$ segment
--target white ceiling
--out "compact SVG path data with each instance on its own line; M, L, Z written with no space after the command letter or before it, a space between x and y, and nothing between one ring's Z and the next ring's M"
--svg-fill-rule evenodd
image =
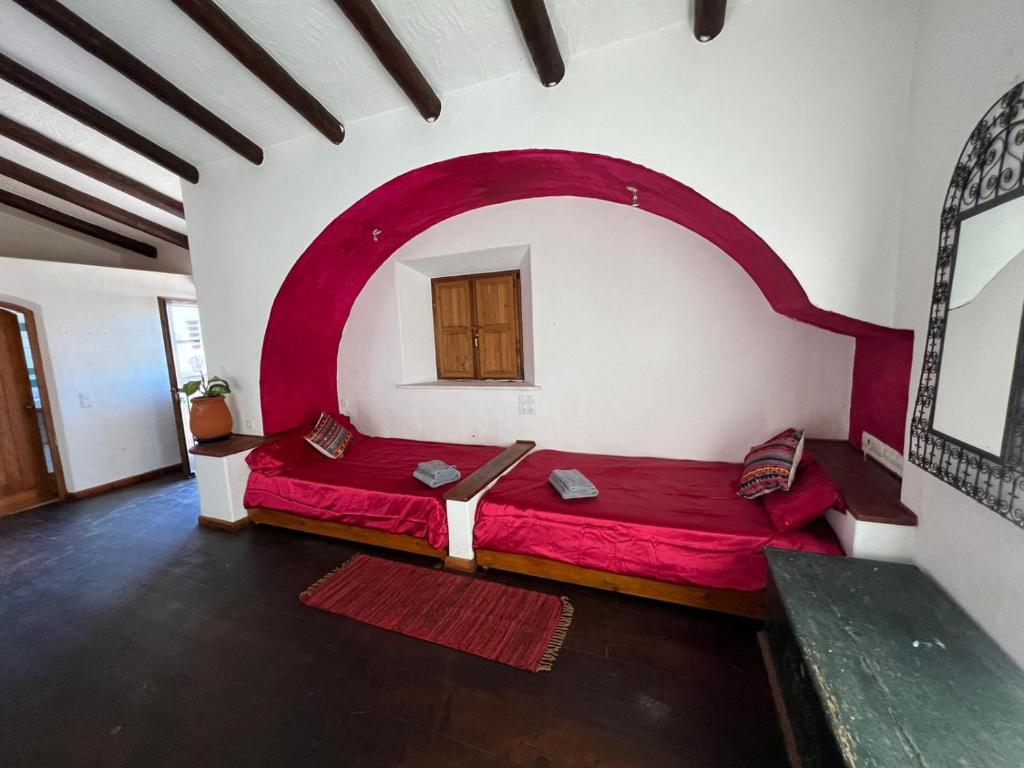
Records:
M63 0L65 5L265 149L315 130L168 0ZM422 120L332 0L217 0L221 7L345 125L367 116L405 107L408 120ZM197 165L231 155L230 149L9 0L0 0L0 51L188 161ZM379 9L443 101L443 93L533 67L507 0L376 0ZM546 0L564 58L668 26L689 22L691 0ZM180 200L179 178L1 80L0 112ZM64 167L1 137L0 154L164 225L184 231L184 221ZM0 177L0 186L77 216L123 231L109 221ZM431 130L444 130L444 111ZM151 240L130 230L139 240Z

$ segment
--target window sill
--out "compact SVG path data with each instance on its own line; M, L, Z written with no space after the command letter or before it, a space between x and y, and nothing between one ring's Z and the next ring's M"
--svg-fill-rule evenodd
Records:
M537 391L540 387L528 382L504 381L488 381L453 380L449 381L431 381L396 385L398 389L423 390L487 390L510 391Z

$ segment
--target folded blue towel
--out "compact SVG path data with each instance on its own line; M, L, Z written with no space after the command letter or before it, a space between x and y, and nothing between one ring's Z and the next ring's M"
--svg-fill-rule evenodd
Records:
M564 500L591 498L598 496L598 490L595 485L578 470L574 469L568 470L555 469L550 475L549 482Z
M417 469L421 472L427 475L434 476L442 475L450 473L455 467L439 459L436 459L425 462L418 463Z
M420 463L412 475L432 489L461 479L461 474L456 467L439 460Z

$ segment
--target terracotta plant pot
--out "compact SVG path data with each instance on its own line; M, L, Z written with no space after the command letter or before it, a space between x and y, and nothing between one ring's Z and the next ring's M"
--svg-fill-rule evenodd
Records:
M211 397L193 397L190 403L190 430L198 443L207 443L225 439L230 436L233 426L232 416L223 395Z

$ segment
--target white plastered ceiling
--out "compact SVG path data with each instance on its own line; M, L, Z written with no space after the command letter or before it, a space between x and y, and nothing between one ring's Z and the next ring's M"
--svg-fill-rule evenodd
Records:
M63 0L65 5L270 153L274 145L315 131L312 127L168 0ZM353 132L360 118L403 108L411 121L422 119L332 0L218 0L217 4ZM0 51L189 162L202 166L232 153L216 139L51 28L11 0L0 0ZM445 93L533 67L507 0L376 0L378 8L444 103ZM691 0L546 0L564 59L671 25L691 23ZM176 176L4 81L0 81L0 112L179 200L181 183ZM184 221L48 159L9 140L0 137L0 154L137 214L184 233ZM0 176L0 187L154 245L180 259L180 249ZM0 208L0 233L14 224L9 210ZM444 131L444 112L430 130Z

